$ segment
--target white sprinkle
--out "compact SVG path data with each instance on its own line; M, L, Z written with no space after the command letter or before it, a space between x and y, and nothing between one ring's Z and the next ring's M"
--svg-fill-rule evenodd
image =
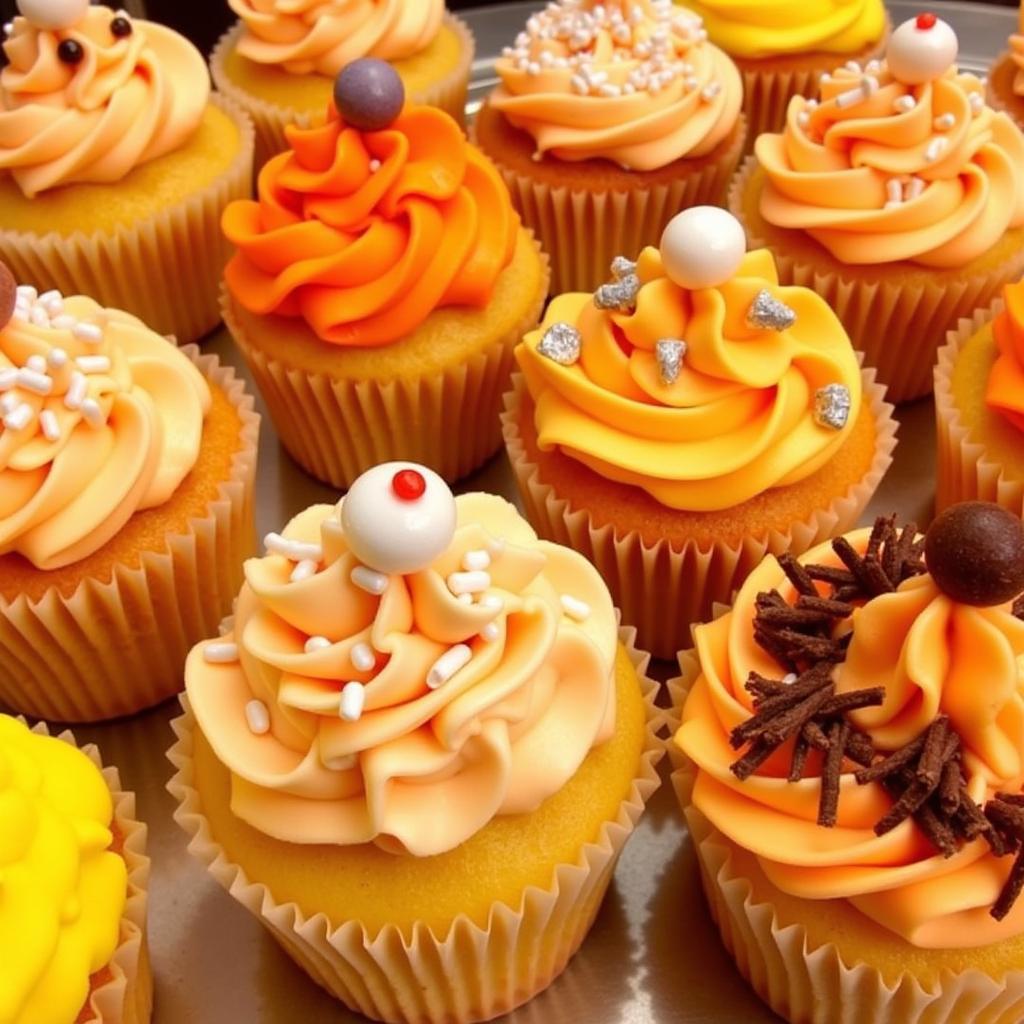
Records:
M16 294L17 300L24 300L30 303L36 302L39 293L35 287L28 285L21 285L16 288Z
M47 374L24 368L18 371L18 386L25 390L38 395L44 396L49 395L53 387L53 380Z
M894 102L894 107L898 112L903 113L913 110L916 106L916 101L914 97L908 93L897 98Z
M934 162L939 159L947 148L948 143L946 139L941 137L935 137L929 142L924 152L924 159L928 162Z
M53 289L38 296L38 303L52 316L58 315L63 309L63 296L60 291Z
M492 642L496 640L500 633L499 627L494 621L485 625L482 629L480 633L481 638L487 642Z
M426 682L429 689L437 689L468 664L472 657L472 650L468 645L460 644L452 647L440 656L428 672Z
M862 69L860 64L855 60L846 61L845 68L853 73L858 74L860 73Z
M720 93L722 88L720 82L711 82L701 90L701 97L705 102L709 102L715 98Z
M376 657L370 646L363 641L354 645L350 654L351 660L355 668L361 672L365 672L372 671L376 665Z
M947 112L935 118L933 123L936 131L946 131L952 129L956 122L954 113Z
M0 414L5 415L10 413L19 406L21 402L18 396L12 393L0 394Z
M369 169L371 173L375 173L379 171L382 165L380 159L371 159L369 162Z
M253 699L246 704L245 711L247 723L251 732L256 735L264 735L270 731L270 721L269 712L266 705L261 701Z
M563 594L560 599L562 608L565 614L576 621L582 622L589 618L591 611L590 606L581 600L567 594Z
M491 578L489 573L481 570L458 572L450 574L447 580L448 589L455 595L480 593L487 590L491 585Z
M29 316L29 321L35 326L48 328L50 325L49 317L46 311L39 304L32 307Z
M94 428L102 427L106 421L102 408L96 400L92 398L87 398L82 401L80 409L82 416L89 425Z
M65 407L72 410L76 410L80 409L86 396L88 384L86 377L78 371L72 373L68 388L64 396L64 403Z
M5 392L10 390L17 386L18 375L19 373L18 368L11 367L0 370L0 392Z
M217 642L204 645L203 654L205 662L216 664L233 663L238 661L239 653L237 644L232 642Z
M466 552L462 560L462 566L467 571L478 571L487 570L491 564L491 554L485 549L478 549Z
M311 559L306 559L298 562L295 566L290 575L290 582L301 582L310 578L316 575L318 568L318 562Z
M349 681L342 690L340 705L340 717L346 721L351 722L359 721L362 716L365 702L365 687L357 681Z
M73 335L80 340L91 342L98 342L103 340L103 329L98 325L89 323L79 322L72 330Z
M473 595L469 593L463 593L458 596L457 600L462 604L467 605L472 605L474 601Z
M926 185L925 181L919 177L913 176L910 180L905 190L904 195L905 201L909 201L917 198L924 192Z
M108 373L111 368L111 361L109 357L105 355L78 356L75 361L78 368L81 372L88 375L93 374Z
M45 409L40 412L39 417L40 427L45 438L52 443L60 439L60 430L59 423L55 414L51 409Z
M4 428L14 431L19 431L27 427L33 416L33 410L31 406L26 403L20 403L10 412L5 415L3 419Z
M66 365L69 359L68 353L64 349L59 347L55 347L48 352L46 360L51 369L61 369Z
M781 680L784 684L789 685L796 683L798 676L794 673L788 673Z
M974 115L979 115L985 106L984 97L979 93L971 93L968 100L971 110Z
M33 354L26 360L25 367L29 370L38 373L45 373L47 366L45 357L39 354Z
M800 127L806 129L810 123L811 117L810 112L803 110L797 114L797 122Z
M504 600L496 594L486 594L480 600L479 605L483 608L494 611L496 614L504 608Z
M378 596L384 593L388 586L388 576L362 565L353 568L350 577L353 584L374 595Z
M312 654L318 651L332 646L331 641L326 637L319 635L309 636L304 645L304 652L307 654Z
M264 545L270 553L280 555L292 561L299 562L309 560L319 563L323 558L323 553L320 545L313 543L306 543L286 538L277 533L273 532L266 535L264 539Z
M900 181L896 178L889 178L886 184L888 203L893 204L898 204L902 203L903 193Z
M67 314L61 314L52 320L50 326L55 329L64 330L72 330L78 322L76 318Z

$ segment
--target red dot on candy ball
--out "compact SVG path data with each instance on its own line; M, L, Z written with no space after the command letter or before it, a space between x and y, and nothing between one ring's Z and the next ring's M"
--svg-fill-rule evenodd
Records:
M936 14L929 12L925 12L918 15L916 21L917 28L921 30L927 30L931 29L935 26L937 19Z
M405 469L396 473L392 481L392 488L396 496L403 501L414 501L422 497L426 489L426 481L422 474L415 470Z

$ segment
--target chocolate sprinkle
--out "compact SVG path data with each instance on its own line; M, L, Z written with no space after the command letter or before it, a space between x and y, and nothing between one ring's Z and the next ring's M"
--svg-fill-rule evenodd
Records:
M1003 920L1013 907L1024 888L1024 797L1018 794L997 793L987 804L984 812L998 840L998 844L990 842L997 857L1016 852L1016 857L1008 877L990 913L997 920Z

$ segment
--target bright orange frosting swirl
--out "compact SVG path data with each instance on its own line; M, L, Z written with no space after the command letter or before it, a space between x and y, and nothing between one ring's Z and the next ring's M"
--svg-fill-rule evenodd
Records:
M435 108L408 106L387 130L363 133L347 126L333 111L325 124L307 129L287 128L291 149L270 161L259 174L258 200L233 202L224 213L223 229L238 250L226 269L227 285L240 304L251 312L304 318L320 340L346 346L380 346L413 332L436 308L451 306L485 307L499 273L511 262L519 223L503 181L487 158L469 143L450 116Z
M649 170L663 167L680 158L706 155L734 130L742 104L742 84L738 70L728 56L709 42L698 17L655 0L608 0L603 3L562 1L531 17L525 30L496 65L502 83L488 101L514 125L533 136L539 153L570 161L605 158L628 169Z
M999 353L990 373L985 402L1020 430L1024 431L1024 281L1004 287L1005 310L993 321L993 330Z
M230 7L245 25L245 32L238 45L238 53L259 64L273 65L293 74L318 74L334 78L347 63L363 57L397 60L414 56L431 44L439 31L445 11L444 0L252 0L228 0Z
M814 761L808 776L798 783L787 782L790 748L784 746L752 777L741 783L728 768L738 755L727 739L732 728L752 715L752 696L743 688L751 670L778 679L786 672L753 641L754 602L758 593L776 588L788 602L796 597L778 562L768 558L744 584L730 613L694 631L701 672L688 698L676 741L698 769L693 804L730 840L755 854L769 879L783 891L807 899L847 899L863 913L920 948L979 947L1024 932L1024 905L1019 904L999 923L989 913L1006 880L1013 858L995 858L984 839L973 841L947 860L935 851L911 818L879 838L873 829L892 804L880 783L857 784L850 764L842 777L837 827L827 829L816 824L820 785ZM907 580L897 592L872 599L854 613L848 659L835 670L837 692L882 685L887 690L884 705L851 715L881 751L894 750L915 739L941 711L962 739L968 790L977 803L998 790L1018 791L1024 778L1024 623L1012 616L1009 605L978 609L951 601L927 575ZM829 544L802 558L805 563L840 565ZM858 551L866 549L869 531L861 531L848 538Z
M119 181L134 168L180 147L197 129L209 96L209 77L203 58L188 40L159 24L134 20L131 35L116 39L110 28L114 13L107 7L91 7L75 27L60 32L37 29L25 17L17 17L4 48L9 64L0 74L0 169L7 169L28 197L53 187L77 182L108 183ZM84 54L77 65L64 64L56 53L63 39L77 42Z
M375 844L391 852L430 856L456 847L498 815L529 813L567 782L593 747L611 736L615 721L613 674L617 630L614 610L604 583L590 564L575 552L539 540L510 504L491 495L473 494L457 498L457 525L452 542L426 569L407 575L391 574L384 595L375 597L350 581L356 562L333 506L314 506L294 519L284 532L287 539L322 545L323 567L311 578L290 582L293 564L279 554L248 561L230 640L238 643L240 662L212 663L203 655L213 641L197 646L186 664L186 691L202 731L232 775L232 810L263 833L296 843ZM474 604L459 602L445 583L472 550L490 550L489 585ZM467 644L473 657L437 689L429 689L427 675L438 657L455 645ZM365 683L365 707L357 721L339 717L339 702L346 680ZM269 710L269 731L256 735L247 723L246 708L256 698ZM564 594L588 604L590 612L583 622L568 617L560 601ZM355 667L357 644L374 652L375 665L364 672ZM305 645L312 635L331 641L309 653Z
M864 72L841 68L821 84L821 103L798 96L791 101L783 134L761 134L754 151L768 178L761 198L761 213L768 222L782 228L804 230L846 264L877 264L904 260L936 268L959 268L988 251L1008 229L1024 224L1024 137L1009 117L984 105L984 86L975 76L950 69L944 76L923 85L909 86L894 79L884 63L871 69L879 86L873 94L847 106L837 97L859 89ZM915 104L908 110L898 109L897 102L909 96Z
M528 335L515 352L534 402L539 443L543 449L558 448L605 477L642 488L666 506L694 511L728 508L772 488L796 482L818 470L844 442L857 417L861 400L861 375L849 339L825 301L809 289L779 286L773 258L766 249L747 253L735 277L718 287L688 291L667 278L658 249L646 248L636 265L641 284L634 313L598 309L590 294L566 294L552 300L540 329ZM845 385L852 399L847 427L837 431L817 424L813 414L815 392L831 383ZM558 321L574 325L582 336L580 361L563 366L537 351L547 328ZM757 294L765 289L797 313L793 326L781 331L751 327L746 316ZM684 339L688 347L677 381L667 386L660 376L654 352L658 339Z

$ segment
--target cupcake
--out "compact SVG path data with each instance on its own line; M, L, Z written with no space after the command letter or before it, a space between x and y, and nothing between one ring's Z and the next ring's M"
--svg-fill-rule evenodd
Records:
M726 55L710 43L698 17L673 8L669 0L559 0L531 17L524 31L496 63L501 82L479 113L474 128L476 141L498 167L509 186L516 207L552 258L554 292L597 288L615 254L636 252L657 239L670 218L683 207L722 203L745 142L740 73Z
M731 210L743 219L753 243L774 252L782 281L813 287L829 301L895 402L930 394L935 356L950 327L992 301L1002 286L1024 274L1024 138L1008 116L986 107L981 80L956 70L957 40L951 27L928 13L901 25L893 34L885 63L869 66L865 72L841 68L821 82L820 100L792 99L783 133L760 135L730 194Z
M187 40L165 27L80 0L19 0L20 15L9 27L3 47L8 65L0 73L0 256L22 280L40 290L87 294L103 305L128 311L183 344L198 339L219 323L217 288L229 250L217 227L227 202L250 194L254 132L248 119L231 101L209 95L209 78L203 59Z
M585 554L597 567L643 648L669 659L691 623L709 617L715 602L725 601L768 552L802 551L854 525L892 459L896 428L872 370L861 370L846 333L824 300L807 287L780 287L772 255L764 250L746 253L742 228L727 211L705 207L683 212L671 221L658 248L646 248L635 263L620 257L612 266L613 279L592 294L570 293L553 299L540 328L527 336L515 352L521 372L505 402L504 427L508 452L529 519L541 535Z
M181 672L188 650L228 613L241 576L241 564L252 548L252 489L259 419L234 372L191 346L180 350L128 313L105 308L90 298L15 286L10 273L0 263L0 705L36 718L60 721L95 721L130 714L166 699L181 688Z
M711 912L740 970L770 1007L790 1022L838 1020L855 1024L1017 1021L1024 1015L1024 852L1024 721L1020 696L1024 683L1024 528L1018 517L992 504L973 502L947 508L922 539L913 524L898 530L893 516L811 552L803 559L767 559L741 588L730 612L693 632L696 649L681 656L683 679L672 685L683 716L675 741L680 769L673 778L686 812Z
M151 1015L152 985L145 933L149 861L145 854L146 828L134 819L134 794L122 792L117 769L104 768L95 747L78 748L70 732L52 738L42 724L30 731L21 720L0 714L0 802L3 806L4 841L0 857L4 896L0 924L1 977L0 1012L12 1024L148 1024Z
M407 93L416 103L439 107L463 125L474 46L473 34L461 20L446 11L443 0L325 0L297 4L293 0L227 0L239 21L223 36L211 56L210 64L216 88L244 109L256 124L258 170L271 157L289 148L285 128L292 123L307 128L322 121L332 95L335 78L345 66L365 56L389 61L401 78Z
M537 322L548 291L548 265L529 232L521 227L499 173L479 151L468 144L456 122L439 109L403 103L402 82L386 62L367 59L350 64L337 78L336 105L322 126L287 128L290 149L271 160L259 175L258 200L233 203L224 214L224 231L237 250L226 270L223 315L266 400L282 442L296 461L312 475L342 489L378 461L404 457L426 463L450 481L466 475L500 449L499 405L511 371L513 346Z
M1009 50L1001 55L993 66L988 79L988 99L994 108L1008 111L1020 125L1024 125L1024 6L1022 4L1018 31L1010 36L1008 42Z
M169 787L181 804L175 817L192 837L190 849L316 981L351 1008L377 1020L469 1022L490 1019L533 997L561 972L593 922L621 851L657 782L659 712L631 633L621 629L601 577L579 554L538 540L510 503L485 493L453 497L442 479L425 467L403 462L379 465L360 477L339 506L312 506L266 540L268 556L248 561L233 622L223 636L196 646L186 666L185 715L173 724L179 740L169 755L179 771Z
M962 320L939 355L935 376L935 398L938 446L937 509L965 500L990 500L1024 517L1024 301L1024 281L1004 287L1004 298L996 301L990 309L978 311L971 320Z
M731 56L743 76L744 106L750 139L766 131L782 130L789 101L795 96L815 95L818 78L845 59L850 69L859 71L861 65L883 55L887 20L882 0L822 0L793 4L783 0L738 4L729 0L688 0L685 6L703 18L710 40Z

